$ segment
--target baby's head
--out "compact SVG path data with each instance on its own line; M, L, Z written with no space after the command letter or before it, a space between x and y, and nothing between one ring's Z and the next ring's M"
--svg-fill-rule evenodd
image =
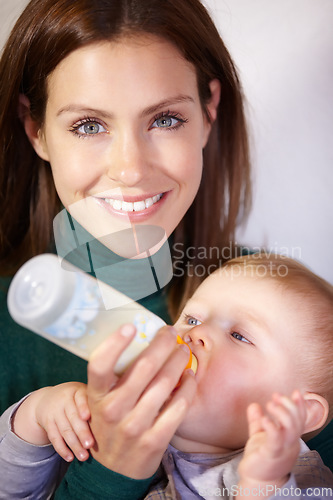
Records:
M300 389L305 395L308 413L305 434L310 434L321 428L331 420L333 411L333 287L294 260L278 255L255 254L232 260L205 280L187 303L176 325L179 333L189 345L198 359L198 390L194 401L185 420L178 430L174 440L175 446L186 451L218 452L242 447L247 439L246 408L252 401L264 405L269 400L273 392L279 392L290 396L294 389Z

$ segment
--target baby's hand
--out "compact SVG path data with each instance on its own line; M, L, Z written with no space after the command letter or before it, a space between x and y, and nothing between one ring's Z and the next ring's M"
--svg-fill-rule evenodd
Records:
M239 465L240 484L251 486L267 484L281 486L286 482L298 456L300 448L299 439L304 431L306 415L305 401L299 391L295 391L290 398L275 393L266 406L267 412L265 416L260 405L256 404L251 404L248 409L249 438L244 451L244 455Z
M13 423L13 431L24 440L36 445L45 445L51 443L59 455L68 462L72 461L75 455L79 460L84 461L89 457L88 449L94 445L94 439L89 426L90 413L87 400L85 383L69 382L53 387L46 387L32 393L22 404L16 412Z

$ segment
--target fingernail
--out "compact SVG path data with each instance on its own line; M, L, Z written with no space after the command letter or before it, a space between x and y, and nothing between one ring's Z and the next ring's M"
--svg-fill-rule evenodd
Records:
M171 333L177 337L178 334L177 333L176 329L172 326L168 326L170 333Z
M192 369L188 369L187 368L186 373L193 377L195 377L195 374L193 370Z
M185 351L188 355L190 354L190 350L188 346L186 345L188 344L179 344L179 348Z
M85 460L87 457L87 453L85 452L81 452L77 455L79 455L79 460Z
M126 324L122 326L120 330L121 335L127 338L133 336L136 331L135 326L132 324Z

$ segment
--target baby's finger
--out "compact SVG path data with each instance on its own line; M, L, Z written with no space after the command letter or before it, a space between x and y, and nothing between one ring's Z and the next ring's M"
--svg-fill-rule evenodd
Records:
M291 443L300 437L301 433L301 427L298 418L298 414L297 409L295 405L290 399L283 396L274 397L274 401L269 402L267 405L267 409L270 415L276 422L280 429L284 434L284 439L286 444Z
M251 403L253 404L250 404L247 410L247 415L249 430L249 435L250 437L259 432L263 430L262 425L263 411L260 405L256 403Z
M56 452L67 462L71 462L74 458L74 456L70 449L67 446L55 422L53 421L49 423L47 430L48 437Z
M306 402L301 392L297 390L293 392L292 396L292 400L296 406L298 411L300 422L301 422L303 426L305 426L306 418L307 417Z
M63 440L72 451L78 460L83 461L87 460L89 456L89 452L85 449L73 428L71 423L65 416L63 420L59 420L56 422L59 432L63 439ZM57 447L61 447L61 443L57 440ZM59 451L54 444L55 449L59 454ZM86 425L89 425L85 422L82 422Z
M266 434L266 442L267 448L269 452L272 456L276 456L280 453L283 446L283 442L281 438L281 429L276 422L267 416L264 416L262 420L262 427Z
M70 443L63 433L62 434L65 440L74 452L73 445L77 446L76 439L74 440L70 431L72 431L76 437L79 441L83 448L87 449L91 448L95 444L95 440L88 423L80 417L80 416L75 405L68 404L65 410L65 416L63 420L59 420L58 425L60 429L60 425L64 431L68 430L68 437L72 440Z
M86 390L86 386L85 386L81 389L79 389L75 392L74 399L77 409L78 412L82 420L88 421L90 419L91 415L90 410L88 404L88 399Z

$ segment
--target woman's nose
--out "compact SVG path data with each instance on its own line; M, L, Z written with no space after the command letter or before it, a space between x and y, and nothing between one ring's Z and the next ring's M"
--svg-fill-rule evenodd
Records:
M194 327L183 336L183 340L191 346L191 344L195 346L202 346L207 350L211 350L213 345L211 336L209 332L209 327L206 325L199 325Z
M122 185L132 187L140 183L145 176L147 175L149 167L148 165L149 157L147 150L148 147L143 137L139 137L139 135L132 132L125 132L117 134L112 143L112 149L111 154L108 159L107 174L112 180Z

